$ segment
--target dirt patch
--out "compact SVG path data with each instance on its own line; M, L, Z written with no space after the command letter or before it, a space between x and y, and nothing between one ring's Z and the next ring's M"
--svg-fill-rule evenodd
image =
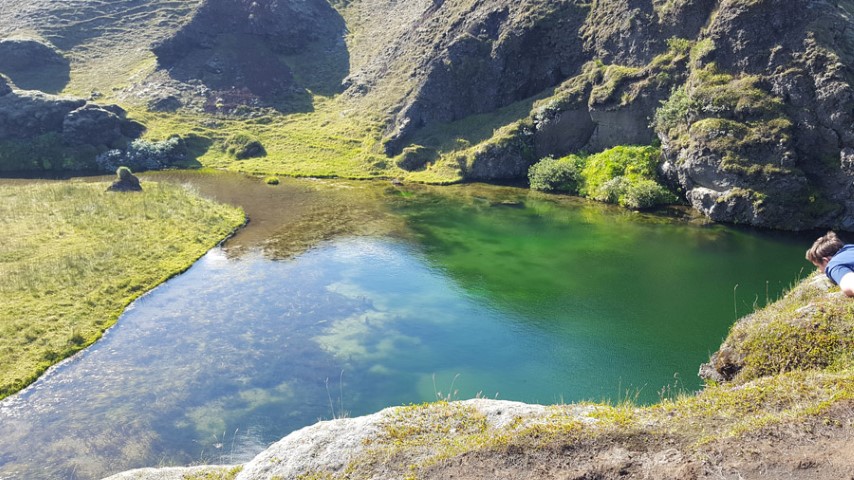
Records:
M772 426L734 438L719 441L698 447L691 439L643 433L632 435L613 435L573 444L556 444L533 449L510 446L504 450L471 452L444 461L425 470L418 478L433 480L447 479L468 480L511 479L515 480L552 479L581 480L654 479L658 480L731 479L854 480L854 402L848 401L836 405L828 414L803 422Z

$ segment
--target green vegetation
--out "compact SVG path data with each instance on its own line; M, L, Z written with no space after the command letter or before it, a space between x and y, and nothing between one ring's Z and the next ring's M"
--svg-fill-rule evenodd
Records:
M7 236L0 246L0 275L4 280L0 286L0 398L10 395L29 384L48 367L93 343L112 325L130 302L166 279L184 270L209 249L244 222L244 215L239 209L205 200L182 188L163 184L145 184L143 192L133 194L107 193L105 183L70 183L64 182L0 187L0 225Z
M381 151L379 143L381 123L371 117L350 111L345 112L340 102L323 97L314 96L314 111L309 113L285 114L269 111L264 115L248 119L204 115L185 112L165 113L134 111L134 116L147 126L146 139L157 140L177 134L185 138L191 155L202 167L217 168L254 174L283 175L298 177L338 177L360 179L396 176L398 171ZM237 140L259 141L267 155L245 158L236 162Z
M269 176L264 178L264 182L268 185L278 185L280 182L279 178L275 176Z
M633 209L651 208L661 204L676 203L677 197L657 182L657 170L661 154L657 148L636 146L619 146L594 155L571 155L558 159L545 158L529 169L529 180L533 189L551 192L577 193L583 196L599 201L616 204Z
M557 159L548 157L531 166L529 170L528 177L531 188L540 191L573 194L577 194L582 180L581 173L586 158L578 155L570 155Z
M764 376L799 370L813 370L831 367L835 369L849 369L854 367L854 305L839 294L828 294L821 285L825 281L819 274L804 282L776 303L756 312L746 321L738 322L732 329L725 345L731 345L733 357L740 359L737 382L747 382Z
M228 154L239 160L262 156L266 153L262 144L258 139L251 134L246 132L238 132L229 136L223 143L223 147Z
M0 172L62 172L88 170L96 170L95 156L100 152L93 146L67 146L59 133L46 133L30 139L12 139L0 141Z

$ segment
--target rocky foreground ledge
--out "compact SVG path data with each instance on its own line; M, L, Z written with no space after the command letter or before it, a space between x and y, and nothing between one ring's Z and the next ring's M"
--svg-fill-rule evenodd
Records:
M313 478L323 471L326 476L346 473L351 463L361 458L372 457L380 458L376 446L388 441L405 445L408 436L441 435L436 444L414 448L405 454L412 463L423 462L442 449L441 443L464 442L474 429L486 438L507 435L517 431L545 426L559 419L571 419L580 423L591 423L597 420L591 416L599 407L588 405L549 407L501 400L474 399L465 401L389 408L367 416L323 421L296 431L274 444L243 466L205 466L181 468L149 468L134 470L111 476L108 480L182 480L198 478L273 479ZM382 473L381 478L399 478L390 470ZM381 452L391 454L394 449L390 446Z
M113 476L108 480L219 480L448 479L675 479L854 479L854 303L816 274L804 280L779 300L737 322L721 348L701 371L709 384L699 393L661 392L661 401L654 406L585 404L544 406L505 401L478 399L389 408L365 417L324 421L292 433L244 465L132 470Z

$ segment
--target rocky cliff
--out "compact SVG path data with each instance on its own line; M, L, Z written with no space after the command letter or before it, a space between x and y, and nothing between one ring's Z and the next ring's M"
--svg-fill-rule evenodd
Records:
M17 90L7 77L0 74L0 140L6 148L0 155L0 171L30 170L95 169L94 154L113 148L124 147L130 140L139 136L144 128L141 124L127 119L126 111L117 105L99 105L80 98L47 94L39 91ZM56 154L57 158L45 159L44 162L56 161L56 165L47 165L38 159L43 152L39 152L22 161L8 159L13 154L34 150L40 147ZM63 165L63 159L82 153L89 161L76 162L72 165Z
M59 50L32 50L42 65L17 65L22 82L37 78L39 69L70 69L70 85L84 89L90 84L139 109L173 113L198 125L187 129L196 134L225 118L271 142L315 136L298 148L308 165L335 150L347 165L330 160L317 174L398 177L427 181L523 179L530 165L542 158L583 151L593 153L621 144L662 145L662 176L695 208L714 220L786 229L822 227L854 229L854 152L852 76L854 2L847 0L546 0L523 2L507 0L202 0L137 2L124 0L107 5L79 0L70 8L39 0L15 4L0 15L0 71L22 59L3 54L20 30L35 31L59 46ZM306 174L314 170L290 164L295 147L267 148L267 159L243 163L254 171ZM89 77L111 58L125 69L123 79L107 74ZM98 29L78 33L73 26L91 21ZM227 134L204 132L215 145ZM119 48L123 37L135 43L136 49ZM43 25L32 20L37 12L46 19ZM224 166L220 158L205 165Z

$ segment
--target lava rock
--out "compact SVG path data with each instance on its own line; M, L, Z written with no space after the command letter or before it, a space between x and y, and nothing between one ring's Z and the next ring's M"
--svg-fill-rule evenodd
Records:
M117 192L142 191L142 188L139 179L126 167L120 167L117 171L117 179L109 186L107 190Z

